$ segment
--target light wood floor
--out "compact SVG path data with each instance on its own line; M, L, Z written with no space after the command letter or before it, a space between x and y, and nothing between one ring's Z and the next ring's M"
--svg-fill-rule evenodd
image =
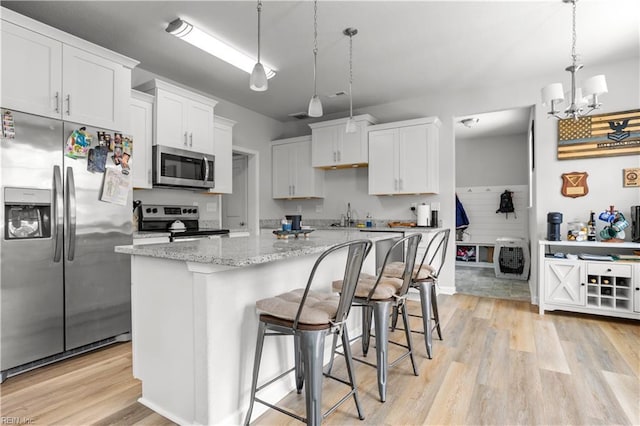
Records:
M389 372L387 403L379 403L374 369L362 364L356 364L358 384L366 418L362 423L356 418L354 404L350 400L325 420L325 424L420 425L470 424L514 425L519 424L546 425L640 425L640 323L602 317L560 313L537 314L537 309L526 302L500 300L459 294L452 296L439 296L444 341L434 341L434 359L427 360L421 335L414 335L419 377L413 375L408 361L402 363ZM140 396L140 383L131 377L131 344L120 344L8 379L0 388L0 420L35 424L78 425L94 424L145 425L173 424L135 401ZM295 420L274 411L269 411L253 422L266 425L301 424ZM325 379L324 398L325 405L332 403L344 389L343 385ZM292 393L281 402L304 413L303 396ZM343 370L343 360L336 360L336 374Z

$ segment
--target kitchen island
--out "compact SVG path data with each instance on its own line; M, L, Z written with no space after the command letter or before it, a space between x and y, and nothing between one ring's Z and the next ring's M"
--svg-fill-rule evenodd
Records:
M281 240L265 230L261 235L235 238L218 238L162 244L122 246L116 247L117 252L131 255L133 359L133 375L142 381L141 403L178 424L241 424L248 405L258 322L255 301L305 286L314 262L329 246L346 241L365 238L373 241L396 237L398 234L349 230L315 231L306 238ZM261 378L271 378L294 365L292 340L284 338L265 343L260 374ZM342 278L343 266L340 259L328 257L317 274L313 289L331 292L331 281ZM261 392L264 399L275 402L295 388L293 381L285 381ZM375 252L364 261L363 272L375 273ZM355 336L359 328L358 315L351 315L350 328ZM254 419L267 408L258 404L254 410Z

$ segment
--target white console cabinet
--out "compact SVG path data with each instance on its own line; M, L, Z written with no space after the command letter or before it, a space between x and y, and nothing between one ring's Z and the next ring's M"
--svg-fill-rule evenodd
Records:
M129 93L131 84L131 70L138 62L68 34L2 7L1 40L2 53L1 78L2 94L1 105L6 108L122 132L127 128L128 118Z
M551 257L552 253L575 254L589 253L594 254L631 254L633 249L640 249L640 244L633 243L568 242L556 241L539 241L539 314L552 310L560 310L636 319L640 319L640 264L636 262L594 260L588 259L568 259Z

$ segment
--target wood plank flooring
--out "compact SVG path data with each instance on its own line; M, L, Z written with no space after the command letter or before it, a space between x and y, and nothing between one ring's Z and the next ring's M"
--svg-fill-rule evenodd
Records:
M535 307L526 302L485 298L459 294L452 296L439 295L444 341L434 340L434 359L427 359L421 335L413 335L419 376L414 376L408 359L389 372L387 402L379 403L375 368L356 363L356 375L366 419L361 423L357 418L352 401L347 402L325 420L325 424L418 425L426 424L517 425L640 425L640 323L632 321L567 313L549 313L540 317ZM120 344L10 378L0 386L0 423L47 425L169 425L173 423L136 402L141 390L140 383L131 376L131 344ZM256 425L299 425L295 420L272 410L253 420ZM329 405L343 394L344 385L325 379L324 405ZM304 414L304 396L292 393L280 402L285 406ZM337 358L334 373L344 373L344 362ZM397 331L392 337L402 342L402 335ZM361 353L356 342L353 354Z

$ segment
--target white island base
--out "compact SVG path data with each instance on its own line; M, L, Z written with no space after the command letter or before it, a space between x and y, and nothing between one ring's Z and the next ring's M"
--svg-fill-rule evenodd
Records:
M310 254L241 267L235 267L137 255L132 250L132 318L133 340L133 375L142 381L142 395L139 402L178 424L242 424L248 406L258 322L255 306L256 300L276 295L305 285L312 266L319 254ZM260 374L261 380L269 379L293 366L293 340L284 338L265 341ZM332 280L342 278L343 262L329 257L319 272L313 289L330 291ZM276 402L296 387L293 381L284 380L264 390L260 393L265 400ZM375 256L372 252L365 261L363 272L375 273ZM359 333L358 311L351 314L351 335ZM254 410L253 419L257 418L267 408L257 403Z

